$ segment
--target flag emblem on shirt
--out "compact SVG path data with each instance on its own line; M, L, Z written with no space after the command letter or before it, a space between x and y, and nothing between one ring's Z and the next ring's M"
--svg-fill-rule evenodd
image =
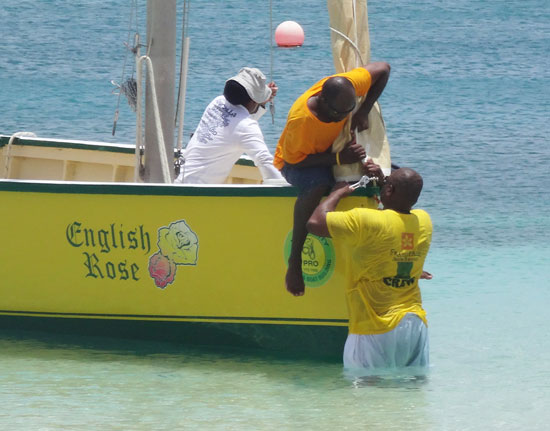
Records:
M414 247L414 234L412 233L402 233L401 244L402 251L403 250L412 250Z

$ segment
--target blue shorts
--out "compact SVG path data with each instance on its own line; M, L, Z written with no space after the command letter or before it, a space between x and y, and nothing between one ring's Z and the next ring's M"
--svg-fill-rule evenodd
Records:
M325 186L328 188L332 188L335 183L332 166L323 166L305 167L301 168L285 164L280 172L286 180L294 187L298 188L300 194L304 193L321 186Z

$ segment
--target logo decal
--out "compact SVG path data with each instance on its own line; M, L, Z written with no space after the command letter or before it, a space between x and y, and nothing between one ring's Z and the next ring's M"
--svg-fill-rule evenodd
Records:
M157 243L159 251L151 256L149 260L149 274L153 279L157 287L163 289L174 281L176 274L177 266L183 265L188 266L196 266L198 258L198 248L199 244L197 235L190 228L184 220L180 220L170 224L168 227L162 227L158 229L158 239Z
M325 284L331 277L334 271L335 263L335 254L331 238L318 237L309 233L305 241L302 252L302 271L305 284L308 287L319 287ZM286 237L284 245L284 255L285 263L288 264L288 259L290 255L292 240L292 229Z
M404 250L412 250L414 247L414 234L412 233L408 233L404 232L403 234L402 232L401 243L401 248Z

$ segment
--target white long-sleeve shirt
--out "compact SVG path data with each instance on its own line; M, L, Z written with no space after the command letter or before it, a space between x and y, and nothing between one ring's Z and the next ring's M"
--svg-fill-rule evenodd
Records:
M259 169L264 180L271 179L283 179L280 173L273 165L273 157L267 148L261 130L257 121L252 119L247 109L241 105L234 105L230 103L222 95L215 98L208 106L203 114L198 126L188 144L184 154L184 163L181 173L176 182L199 184L212 184L223 183L226 179L235 163L243 153L247 154L255 163Z

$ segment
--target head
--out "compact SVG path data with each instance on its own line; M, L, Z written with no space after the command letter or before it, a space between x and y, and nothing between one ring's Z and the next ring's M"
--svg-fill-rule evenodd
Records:
M251 114L256 113L260 105L268 101L271 96L272 92L267 84L265 75L258 69L254 68L245 67L240 70L238 74L231 78L227 81L224 90L224 95L229 102L235 105L241 105L248 109Z
M324 122L338 122L343 120L352 112L356 105L356 93L353 84L346 78L339 76L335 76L326 80L319 95L320 102L318 108L324 118L329 120Z
M409 213L411 209L417 201L423 186L423 179L417 172L409 168L399 168L391 173L387 178L381 190L381 201L385 209L391 209L403 213Z

